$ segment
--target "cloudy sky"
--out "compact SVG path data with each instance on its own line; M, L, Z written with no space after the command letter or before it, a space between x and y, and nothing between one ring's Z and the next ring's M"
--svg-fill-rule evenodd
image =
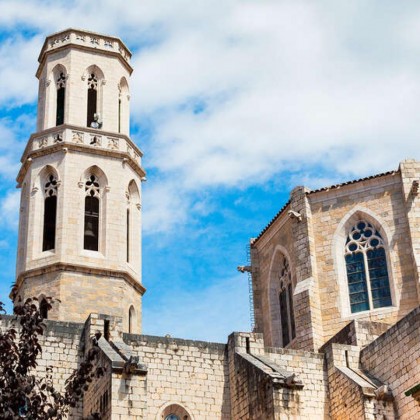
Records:
M397 2L389 0L368 1L170 0L80 1L0 0L0 265L0 300L6 301L10 285L14 279L19 191L15 187L20 155L29 136L35 129L37 90L36 70L38 54L46 35L70 27L81 28L117 36L124 40L133 53L134 72L131 81L132 137L145 153L144 164L149 176L144 188L143 282L148 290L144 298L144 333L221 341L233 330L250 330L247 277L236 272L237 265L246 263L246 246L250 237L255 237L287 199L290 189L297 184L316 187L397 168L400 159L420 157L420 3L412 1Z

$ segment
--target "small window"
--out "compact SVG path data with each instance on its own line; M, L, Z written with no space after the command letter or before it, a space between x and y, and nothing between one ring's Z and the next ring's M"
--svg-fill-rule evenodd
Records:
M392 302L385 250L384 242L379 232L369 223L365 221L359 221L351 230L347 238L345 250L345 258L347 274L349 296L351 312L355 313L383 307L392 306Z
M135 322L135 311L133 306L131 306L129 310L128 317L128 331L129 333L133 333L134 332Z
M180 417L175 414L170 414L164 418L166 419L164 420L180 420Z
M48 313L49 307L48 302L44 299L42 299L40 303L39 308L40 316L44 319L48 319Z
M64 74L65 73L60 73L60 74L57 80L57 89L56 112L56 125L62 125L64 122L64 116L65 98L65 94L66 78Z
M84 236L84 249L88 250L97 251L99 250L99 211L100 207L99 198L99 183L97 179L94 175L91 175L85 186L86 195L85 200Z
M55 249L56 224L57 202L57 182L56 178L51 174L44 186L44 196L45 194L44 206L43 243L42 250L44 251L51 250Z
M282 256L279 273L280 292L279 295L280 317L281 331L282 343L283 347L287 346L296 336L293 304L293 289L292 285L291 272L287 258Z

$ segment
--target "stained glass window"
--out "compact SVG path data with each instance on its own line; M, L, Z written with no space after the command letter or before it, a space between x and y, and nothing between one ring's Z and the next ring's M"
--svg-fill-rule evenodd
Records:
M351 229L347 238L345 250L345 256L351 312L355 313L383 307L391 306L392 303L384 242L379 232L369 223L365 221L360 221Z

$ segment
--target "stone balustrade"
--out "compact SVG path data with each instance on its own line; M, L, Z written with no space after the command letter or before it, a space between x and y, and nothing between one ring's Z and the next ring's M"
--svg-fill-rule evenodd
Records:
M23 161L34 152L46 148L60 144L65 144L76 145L90 148L101 149L105 149L109 151L114 151L127 154L136 163L141 167L141 160L142 152L128 137L122 134L98 131L97 129L84 128L73 126L63 125L31 135L24 153L22 160Z

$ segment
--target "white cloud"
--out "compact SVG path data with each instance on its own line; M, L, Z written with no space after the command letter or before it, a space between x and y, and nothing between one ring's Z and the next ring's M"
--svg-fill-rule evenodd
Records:
M0 210L2 216L0 220L0 225L4 228L15 230L18 226L19 211L20 199L20 191L8 191L6 195L0 200Z
M336 173L338 178L360 176L397 167L397 161L406 157L418 157L420 77L417 61L420 35L416 25L419 6L384 5L378 0L367 5L359 0L338 5L335 1L247 1L231 0L223 2L182 0L157 3L153 1L126 1L123 7L111 0L101 2L101 8L91 2L78 0L70 8L67 2L45 2L33 0L25 2L25 8L13 1L3 1L0 24L14 31L18 25L37 31L37 35L28 40L18 36L10 37L0 51L1 92L10 103L34 101L36 83L28 74L34 70L43 35L68 26L83 27L117 35L127 41L136 52L133 59L135 70L131 83L133 119L139 124L146 120L152 125L151 152L146 156L145 165L157 169L165 180L163 184L152 183L146 188L147 205L145 212L146 230L163 231L187 220L196 192L216 185L232 187L261 183L292 169L298 183L316 169L321 179ZM16 78L16 61L24 73Z

